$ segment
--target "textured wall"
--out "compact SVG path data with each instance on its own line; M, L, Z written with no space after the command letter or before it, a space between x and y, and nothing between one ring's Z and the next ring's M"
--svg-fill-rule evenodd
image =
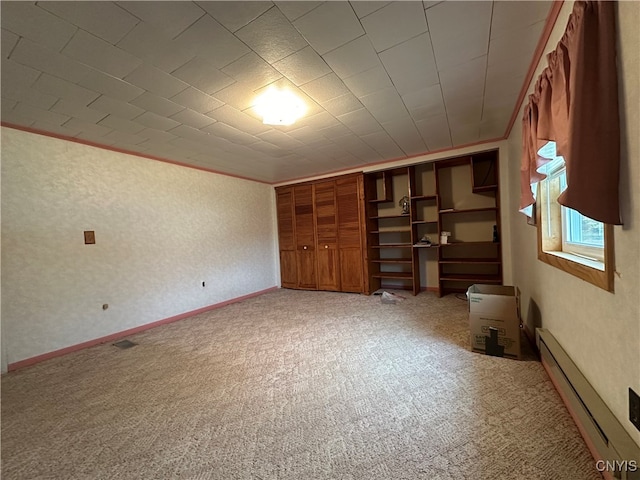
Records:
M273 190L271 186L132 156L2 127L2 312L4 357L11 363L269 288L277 285L276 270ZM83 230L95 230L96 245L84 245Z
M515 282L522 291L523 309L528 325L532 328L537 320L554 335L629 433L640 445L640 434L628 419L628 387L640 393L640 303L638 299L640 288L640 137L640 119L637 107L640 103L640 90L638 81L640 77L639 38L637 26L640 22L640 2L619 2L618 9L620 102L623 131L621 140L622 156L621 202L625 227L615 227L615 294L609 293L577 278L537 260L536 229L526 224L525 217L517 212L519 195L519 164L521 156L521 112L509 139L510 176L513 253ZM566 2L562 9L545 51L549 52L556 46L564 30L574 2ZM547 63L545 58L539 66L534 81Z

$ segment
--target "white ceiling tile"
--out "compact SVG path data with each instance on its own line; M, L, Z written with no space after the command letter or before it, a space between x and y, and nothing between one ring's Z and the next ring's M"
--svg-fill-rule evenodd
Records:
M442 92L446 102L463 94L481 98L485 89L486 68L487 60L487 56L482 56L439 72Z
M531 60L531 55L536 47L544 26L544 22L539 22L516 31L511 31L491 40L489 47L489 64L511 62L524 63L523 57L528 58L527 67Z
M451 134L453 146L460 146L477 142L479 139L479 123L467 124L461 124L459 123L451 126Z
M190 126L184 125L179 125L169 132L179 137L174 140L170 142L175 145L184 140L194 141L198 142L210 140L213 136L209 133L195 128ZM207 148L197 143L193 143L195 149L202 149Z
M117 117L129 120L139 116L145 112L142 108L130 104L110 97L105 95L102 95L87 106L92 109L107 114L111 114Z
M412 39L388 49L379 55L389 76L401 95L425 88L439 82L430 41L428 34L422 34Z
M435 116L431 116L415 122L417 129L424 140L429 151L440 150L440 149L449 148L452 146L450 131L446 114L443 114Z
M124 78L124 80L157 95L168 98L175 95L189 87L187 83L152 66L143 64Z
M382 130L382 127L376 119L364 107L363 109L351 112L337 117L341 122L357 135L365 136L380 130Z
M167 142L177 137L172 133L151 128L147 128L138 133L138 135L147 139L154 142Z
M256 135L268 131L271 127L265 125L251 116L229 105L224 105L212 111L207 112L207 116L253 135Z
M13 87L19 87L17 86L27 87L31 86L37 79L40 75L41 71L11 60L6 60L2 62L2 68L0 71L2 82L2 87L9 85Z
M80 133L78 130L68 127L66 123L63 125L57 125L49 122L43 121L37 121L32 124L32 128L42 131L68 137L76 137Z
M306 116L298 120L295 124L301 126L306 125L318 130L329 127L340 123L333 115L326 111L322 111L315 114Z
M502 1L494 2L492 18L491 35L492 39L497 38L505 34L512 32L518 32L524 28L539 22L544 22L554 1L539 1L522 1L516 2Z
M331 139L338 137L343 137L349 135L353 135L352 131L342 123L339 123L322 129L321 128L320 133L324 136Z
M369 39L367 36L362 36L339 47L324 55L323 57L336 74L342 78L350 77L373 68L381 66L380 60Z
M285 1L278 1L274 2L284 15L291 21L295 20L305 14L312 10L323 3L319 1L291 1L287 0Z
M147 127L153 129L165 131L172 129L183 123L157 114L152 112L146 112L141 115L134 119L134 122Z
M259 141L261 141L256 137L243 132L233 127L220 122L218 122L203 128L203 131L211 134L216 135L235 143L242 145L250 145Z
M112 115L109 115L96 124L121 132L128 133L133 135L143 130L145 126L129 120L119 118Z
M71 118L69 115L66 115L41 109L24 103L19 102L14 108L14 112L18 115L33 119L33 121L43 121L58 125L61 125Z
M43 93L23 84L10 84L2 82L2 100L3 102L8 99L18 102L22 102L29 105L46 110L47 110L53 106L59 98L56 96Z
M13 51L11 59L21 64L29 66L33 68L70 81L76 83L89 72L89 67L75 61L66 56L47 49L24 38L23 37Z
M257 89L275 81L283 77L278 71L266 62L254 52L250 52L222 69L223 72L236 80L250 86L253 89Z
M420 34L427 32L428 29L424 10L421 2L413 1L402 1L398 2L393 2L388 5L365 17L361 21L365 30L377 52L380 52Z
M278 8L274 7L247 25L236 32L236 35L263 58L269 62L275 62L307 46L307 42L289 22Z
M52 50L59 51L65 46L77 30L77 27L55 16L31 2L2 2L2 9L1 22L2 28L10 31L19 36L27 38L37 43L45 44Z
M148 92L146 92L130 101L130 103L143 109L165 116L170 116L184 109L184 107L167 99Z
M394 88L391 87L360 97L360 100L369 111L381 124L400 118L407 118L407 110L402 100Z
M216 68L200 57L196 57L172 73L171 75L189 84L207 94L211 94L224 88L234 83L234 79L230 77L220 70Z
M379 153L374 150L371 146L366 143L359 137L352 133L336 138L332 138L333 141L345 150L359 159L369 161L381 160L382 158Z
M216 109L223 105L223 102L193 87L189 87L176 95L170 98L170 100L178 104L192 109L201 113L206 113Z
M17 105L18 101L9 99L2 97L2 102L0 102L0 112L1 112L0 116L5 116L3 115L9 112Z
M185 109L171 116L171 119L175 120L180 123L184 124L200 129L206 126L210 125L216 121L210 117L190 109Z
M125 76L142 64L141 60L126 52L82 30L78 30L71 40L62 51L63 54L78 61L96 68L110 75L120 78Z
M362 27L359 20L348 2L326 2L293 22L295 26L317 52L322 55L364 34Z
M423 3L425 10L433 7L441 3L442 3L443 0L439 0L433 1L423 0Z
M300 141L293 138L285 133L273 129L258 135L259 138L280 148L290 150L296 148L298 148L303 145Z
M362 18L367 16L389 4L391 2L385 2L376 0L372 1L358 0L352 0L350 3L359 18L363 19Z
M112 44L118 43L139 21L136 17L112 3L104 1L90 2L46 1L36 4L40 7L65 20L95 35Z
M195 53L181 47L170 39L166 33L147 23L141 22L122 39L116 46L166 72L170 73L186 63L194 57Z
M122 80L95 70L91 69L89 73L82 79L78 83L79 85L121 101L129 101L143 94L144 90L140 88Z
M250 86L237 82L216 92L213 96L223 102L228 104L239 110L245 110L253 105L258 94L251 89Z
M133 145L143 142L145 139L142 137L129 133L125 131L118 130L114 130L103 137L101 141L105 140L106 141L111 140L113 141L112 145L117 146L125 150L131 150L126 146Z
M333 73L329 74L305 84L300 87L303 91L316 101L320 103L345 94L350 93L348 89L337 75Z
M448 101L445 99L448 117L451 125L459 123L466 124L479 123L481 119L482 113L483 97L459 97Z
M15 47L20 37L12 32L11 32L3 28L1 30L1 36L0 45L2 53L2 58L8 58L11 53Z
M406 155L415 155L423 153L427 151L426 145L419 133L414 123L410 119L404 118L400 118L389 122L383 123L382 126L399 147L404 151Z
M322 105L329 113L336 117L359 109L363 108L363 105L357 97L351 93L347 93L347 94L325 101Z
M210 16L205 15L184 31L174 40L180 47L188 50L205 59L217 68L221 68L234 61L249 52L249 48L241 41Z
M343 78L344 82L351 91L358 97L393 86L389 76L383 66L381 64L371 69L350 77Z
M273 7L273 3L268 1L201 1L197 4L206 11L220 23L232 32L233 32L246 25L258 17L267 10Z
M414 120L421 120L429 117L443 115L446 113L445 107L440 84L436 84L421 90L415 91L402 96L402 99Z
M99 95L98 93L87 89L62 79L43 73L34 84L33 88L43 93L59 97L67 100L86 105L96 99Z
M7 123L12 124L23 126L31 126L37 121L33 117L27 116L17 113L15 109L5 112L3 112L2 117L2 121Z
M77 130L81 132L81 134L77 136L90 140L95 140L107 134L113 130L105 126L99 125L92 123L86 122L82 120L74 118L72 118L65 123L65 126L72 129Z
M159 2L151 1L122 1L117 3L120 7L128 11L143 21L163 30L168 34L170 38L174 38L206 13L201 8L194 3L182 1Z
M293 83L298 86L302 84L307 83L331 72L331 70L324 60L309 46L308 46L274 63L273 66Z
M486 138L493 138L498 139L503 137L506 129L505 125L506 125L510 117L507 115L506 120L502 119L495 119L483 121L480 124L480 136Z
M303 127L296 128L289 131L288 134L294 138L304 143L308 146L318 145L323 143L328 139L315 129L309 126L301 126Z
M401 158L405 156L404 152L401 149L389 135L386 131L381 130L376 132L362 136L361 135L362 140L370 146L384 158L389 160Z
M102 119L108 114L78 104L78 103L67 100L61 99L50 109L50 111L71 117L78 118L87 122L96 123Z
M454 1L452 2L444 2L426 10L427 19L438 70L442 70L465 62L477 57L487 54L488 50L492 7L493 2L471 1ZM454 23L457 28L450 28Z

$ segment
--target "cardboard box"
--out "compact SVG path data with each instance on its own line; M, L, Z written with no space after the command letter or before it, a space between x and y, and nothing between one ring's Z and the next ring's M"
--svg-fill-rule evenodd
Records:
M469 309L469 319L472 350L489 354L514 358L520 358L521 354L520 335L521 326L519 302L519 290L513 286L483 285L476 284L469 287L467 294Z

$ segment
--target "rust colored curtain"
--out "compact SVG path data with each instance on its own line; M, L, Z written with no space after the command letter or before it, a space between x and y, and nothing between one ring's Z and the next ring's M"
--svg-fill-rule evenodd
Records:
M548 65L538 79L523 113L523 154L521 166L521 210L534 203L531 186L545 177L536 170L549 160L538 155L538 150L549 141L556 141L557 155L564 156L567 176L567 189L557 198L560 204L575 210L588 217L609 224L621 224L619 208L620 132L619 126L615 23L615 2L601 1L576 1L565 32L556 49L547 56Z

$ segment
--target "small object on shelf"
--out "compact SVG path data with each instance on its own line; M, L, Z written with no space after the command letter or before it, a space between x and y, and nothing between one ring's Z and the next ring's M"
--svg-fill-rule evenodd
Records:
M449 244L448 239L451 234L451 232L446 231L442 231L440 237L440 244Z
M410 206L410 201L409 197L405 195L400 199L399 204L399 205L402 209L401 215L407 215L411 212L409 212Z
M424 244L430 246L431 244L431 240L429 236L425 234L420 240L419 243Z
M499 235L497 229L497 225L494 225L493 228L493 241L494 243L498 243L499 241Z

